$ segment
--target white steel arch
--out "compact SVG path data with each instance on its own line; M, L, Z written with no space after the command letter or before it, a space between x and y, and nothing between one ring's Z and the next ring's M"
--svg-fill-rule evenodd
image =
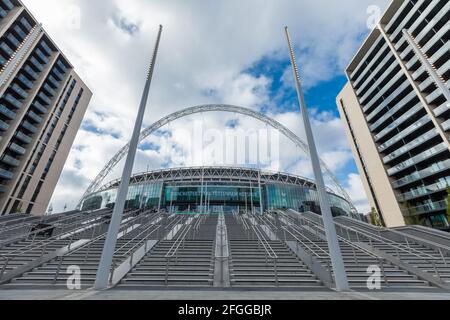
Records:
M164 126L178 119L191 115L206 112L225 112L236 113L248 116L263 122L269 125L280 132L304 151L307 156L309 156L308 145L294 133L286 127L277 121L268 117L262 113L254 111L250 109L236 106L220 104L204 105L187 108L169 115L152 124L141 132L140 138L140 142ZM105 178L127 153L129 148L129 143L119 150L100 172L90 185L81 198L77 208L80 208L83 200L98 189ZM351 199L345 190L331 171L321 159L321 165L322 169L331 179L336 188L347 201L353 206ZM355 211L357 210L353 207Z

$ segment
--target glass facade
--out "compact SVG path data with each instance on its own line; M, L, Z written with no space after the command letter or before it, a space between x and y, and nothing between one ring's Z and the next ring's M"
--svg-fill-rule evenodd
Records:
M252 185L229 182L221 182L204 184L188 182L184 185L169 183L155 183L150 182L143 184L130 185L125 208L132 209L142 208L153 209L160 208L172 213L213 213L222 212L226 213L241 212L250 212L261 213L261 203L264 210L283 209L293 209L302 212L308 211L320 213L318 195L315 190L305 186L276 183L263 183L260 190L257 183ZM116 187L90 195L83 203L82 210L92 210L114 206L117 191ZM351 208L347 201L333 194L329 194L333 216L350 215Z

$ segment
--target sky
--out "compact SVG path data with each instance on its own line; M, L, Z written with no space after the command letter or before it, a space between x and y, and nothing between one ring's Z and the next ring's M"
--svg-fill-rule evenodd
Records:
M102 168L130 138L159 25L164 27L144 123L144 128L172 113L189 107L208 104L227 104L250 108L276 120L304 139L304 133L296 95L284 31L284 25L289 27L299 65L307 103L320 156L339 180L359 210L364 213L371 211L335 104L336 97L346 82L344 70L379 16L389 4L388 0L220 0L215 1L195 0L102 0L98 1L78 0L22 0L75 67L76 71L92 91L93 96L51 201L54 212L74 208L86 189ZM265 124L255 119L231 113L205 113L176 120L147 138L139 147L133 171L140 172L162 168L198 165L222 165L215 159L205 157L199 162L192 133L200 126L207 132L218 133L269 130ZM312 170L306 155L287 138L281 137L277 140L279 152L276 161L257 166L266 169L272 169L312 178ZM217 137L213 134L203 142L204 149L217 155ZM105 179L105 183L120 177L122 162Z

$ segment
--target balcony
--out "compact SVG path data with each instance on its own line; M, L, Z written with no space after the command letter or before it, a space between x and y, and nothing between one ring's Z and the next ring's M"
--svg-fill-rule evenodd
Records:
M6 37L6 38L10 43L12 46L12 47L17 49L20 46L21 42L11 33L9 33Z
M437 118L447 111L450 110L450 102L445 101L445 102L438 107L433 110L434 113Z
M407 160L387 170L388 175L391 176L404 170L410 167L423 161L428 160L432 157L443 152L448 151L448 149L445 143L443 142Z
M28 117L38 124L42 123L43 119L32 111L29 111L27 114Z
M22 103L10 94L8 93L4 98L11 106L17 109L20 109L22 107Z
M13 167L18 167L20 165L20 161L10 156L5 154L0 159L1 163L2 161L3 163Z
M9 180L13 178L13 173L9 171L2 169L0 169L0 178L3 179Z
M33 87L33 83L29 80L22 74L21 74L16 78L21 85L27 89L25 90L29 90Z
M60 61L62 60L58 60L56 63L56 65L63 74L66 73L67 69L67 67Z
M435 163L431 165L431 166L427 168L420 171L417 171L411 174L393 182L392 185L395 188L399 188L408 184L415 182L419 180L447 170L450 169L450 159Z
M10 120L14 120L16 117L16 113L10 110L2 104L0 104L0 113L2 114Z
M427 186L423 186L413 189L410 191L402 194L397 197L398 200L402 202L429 195L438 192L445 190L449 185L450 183L450 177L446 177L445 178L441 178L438 182Z
M2 3L6 6L8 10L12 10L14 7L14 6L10 0L2 0Z
M41 99L41 100L44 104L49 105L51 104L51 100L52 99L48 98L42 91L36 96Z
M413 149L429 141L433 138L439 135L437 129L432 129L426 133L416 138L415 139L394 151L385 157L383 159L384 165Z
M20 131L17 131L15 135L16 138L26 144L28 144L32 142L32 138Z
M7 63L7 61L4 57L0 55L0 65L3 66Z
M42 72L44 68L40 62L34 57L31 57L29 60L29 61L33 67L34 67L36 71L41 72Z
M372 121L375 116L389 104L400 95L400 94L411 86L409 82L405 81L393 92L380 104L367 116L367 121ZM411 92L413 90L411 87Z
M47 112L47 108L42 105L42 104L37 101L34 101L32 105L36 110L42 114L48 113Z
M442 124L442 127L444 131L448 131L450 128L450 119L446 121Z
M42 48L45 52L48 55L46 56L51 56L53 51L50 48L45 41L42 41L40 44Z
M418 129L431 122L431 118L430 118L427 113L426 115L408 127L404 129L398 133L390 139L378 147L379 151L382 152L393 145L398 142L402 139L413 133Z
M8 12L2 8L0 6L0 19L1 19L5 18L8 14Z
M59 86L59 81L57 81L52 75L49 75L48 79L47 77L47 80L51 86L55 89L57 89Z
M405 216L412 215L416 215L433 212L442 210L446 210L447 206L446 201L440 201L438 202L433 202L415 207L414 207L407 209L403 209L402 212Z
M28 97L28 93L21 88L16 84L13 84L11 87L11 88L20 98L25 99Z
M35 53L38 58L42 63L43 64L48 64L49 60L48 59L42 52L39 48L35 50Z
M52 72L55 77L58 81L62 81L64 78L64 77L61 72L60 72L54 68L53 68Z
M376 135L375 134L374 138L376 142L394 129L398 127L398 126L406 121L418 112L423 108L422 104L420 102L417 104L395 120L387 126L381 131ZM382 117L384 118L388 113L391 117L395 111L391 113L392 108L390 111L386 113L386 115ZM400 105L398 109L400 109L404 105ZM387 120L387 118L386 117L383 121Z
M22 127L26 129L32 133L33 133L33 134L38 132L38 129L33 125L27 121L25 121L22 123Z
M17 154L22 156L26 153L26 149L14 143L11 143L8 147L10 150Z
M14 54L14 51L4 42L0 44L0 48L3 52L5 57L9 58L10 57Z
M20 23L24 26L28 33L29 32L30 32L33 27L32 26L25 17L23 17L20 19Z
M0 131L7 131L9 129L9 125L3 121L1 119L0 122Z
M16 34L23 40L26 38L27 34L21 29L19 25L16 25L13 29Z
M39 77L37 73L33 70L32 69L29 65L26 65L23 69L30 78L34 81Z
M53 97L57 94L56 93L47 83L45 84L44 84L42 88L46 91L47 91L48 94Z

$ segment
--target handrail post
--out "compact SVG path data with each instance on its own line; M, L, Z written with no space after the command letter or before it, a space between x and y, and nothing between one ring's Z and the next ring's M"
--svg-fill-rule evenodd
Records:
M58 266L53 282L54 286L57 282L57 280L59 276L61 267L62 265L63 259L63 255L59 257L59 261Z
M432 265L435 273L436 275L440 282L441 280L442 282L441 276L440 278L440 274L438 270L434 261L435 260L431 260Z
M386 274L384 267L384 263L383 259L380 258L379 260L380 266L384 280L386 286L389 287L389 285Z

